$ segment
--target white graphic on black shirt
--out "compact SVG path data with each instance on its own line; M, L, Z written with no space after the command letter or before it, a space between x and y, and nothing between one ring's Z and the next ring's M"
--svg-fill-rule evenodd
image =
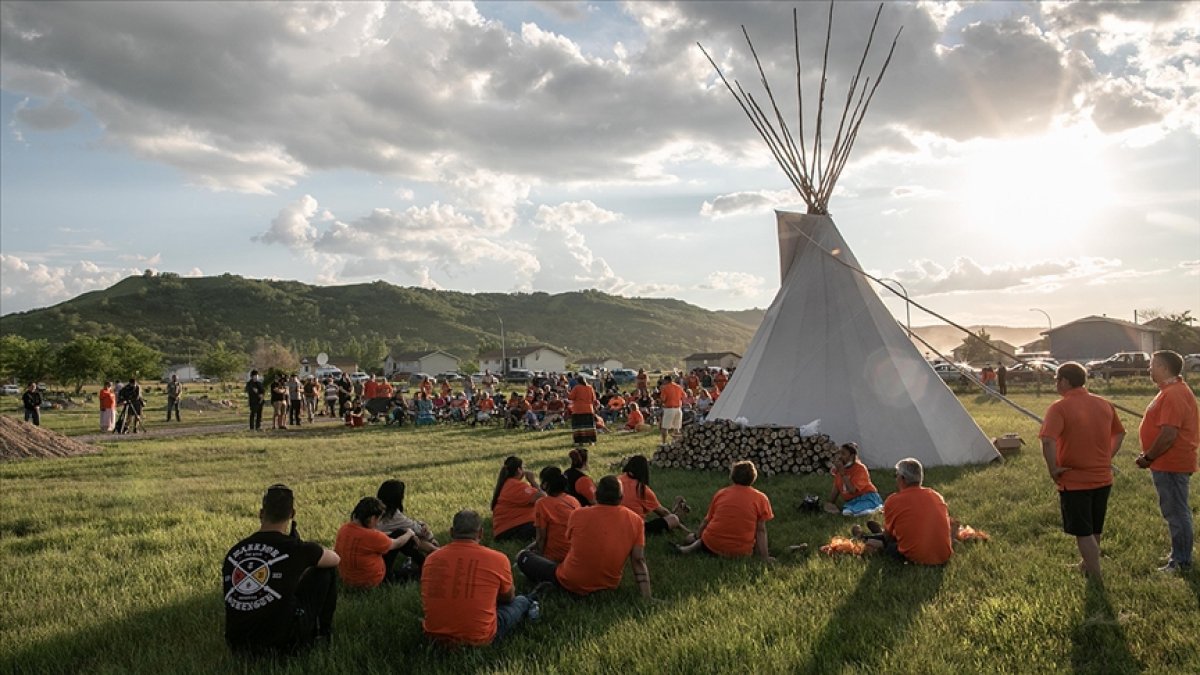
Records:
M226 559L232 566L229 591L225 594L225 601L231 608L241 611L251 611L259 609L283 596L271 587L270 583L273 577L279 578L279 574L272 575L272 566L286 560L289 556L268 545L250 544L237 550Z

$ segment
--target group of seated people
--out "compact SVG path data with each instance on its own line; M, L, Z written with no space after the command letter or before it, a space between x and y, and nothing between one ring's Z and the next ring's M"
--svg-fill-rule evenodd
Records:
M775 517L768 496L754 487L758 470L752 461L738 461L730 469L730 484L715 493L699 526L692 532L682 520L691 511L683 497L676 497L670 510L662 505L651 486L649 461L639 454L626 460L619 475L607 475L595 481L588 475L588 450L580 446L569 452L570 468L547 466L535 477L518 457L508 457L500 469L491 500L492 540L529 542L516 556L515 566L534 586L522 596L516 593L511 561L504 553L485 546L483 517L471 509L454 514L448 542L440 545L428 526L405 513L405 484L397 479L382 482L375 497L362 497L337 535L333 551L300 539L296 529L293 491L284 485L271 485L262 499L259 531L230 548L223 566L227 642L234 651L253 653L293 653L331 636L339 576L345 586L368 589L385 584L414 581L420 583L424 634L434 642L449 645L487 645L502 639L523 620L541 618L540 598L555 589L578 597L619 587L627 561L641 596L651 598L650 574L644 550L646 537L678 530L686 536L675 548L680 554L706 554L723 558L756 557L772 563L765 524ZM950 559L956 527L940 494L923 486L923 467L913 458L896 463L896 491L884 502L885 524L867 522L867 532L855 525L851 534L865 541L867 552L877 551L915 564L942 565ZM844 448L835 500L865 489L856 457Z

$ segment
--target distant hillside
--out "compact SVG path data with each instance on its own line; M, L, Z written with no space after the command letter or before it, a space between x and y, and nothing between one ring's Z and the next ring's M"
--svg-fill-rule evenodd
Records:
M749 327L752 331L756 330L761 323L766 310L758 308L741 310L720 310L715 313L735 321Z
M105 290L90 292L55 306L0 317L0 333L61 343L78 334L96 335L126 331L165 353L171 363L195 359L216 341L250 352L257 337L274 339L305 355L324 350L332 354L351 353L366 343L399 350L438 348L472 361L481 350L498 348L501 317L509 346L544 343L565 349L574 356L610 356L629 365L659 367L682 365L683 356L696 351L744 350L757 326L677 300L618 297L595 291L556 294L536 293L465 293L396 286L382 282L343 286L316 286L293 281L255 280L229 274L214 277L184 278L171 274L130 277Z

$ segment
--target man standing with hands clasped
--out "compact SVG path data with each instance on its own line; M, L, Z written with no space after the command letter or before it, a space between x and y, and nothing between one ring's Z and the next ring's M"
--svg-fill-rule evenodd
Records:
M1125 431L1112 404L1103 398L1089 392L1086 387L1087 372L1079 363L1069 362L1059 366L1056 375L1056 388L1061 397L1048 408L1040 434L1044 458L1051 478L1057 485L1064 532L1075 536L1082 559L1080 567L1093 581L1102 582L1100 562L1100 543L1113 477L1111 462L1123 443Z
M1196 397L1181 376L1183 359L1177 352L1163 350L1153 353L1149 374L1160 390L1147 408L1139 430L1142 453L1137 459L1137 466L1150 471L1158 495L1161 512L1168 525L1171 538L1171 553L1166 563L1159 571L1170 573L1191 571L1194 536L1192 516L1188 501L1190 475L1197 471L1197 448L1200 438Z

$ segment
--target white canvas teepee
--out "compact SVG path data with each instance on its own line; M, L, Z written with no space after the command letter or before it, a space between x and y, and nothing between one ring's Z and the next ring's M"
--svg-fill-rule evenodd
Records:
M796 427L820 418L820 430L839 442L858 442L862 460L870 467L886 467L905 457L915 457L928 466L987 462L1000 456L955 397L916 350L869 285L866 276L828 215L828 203L867 111L895 51L899 30L875 80L862 76L884 5L879 5L831 143L823 145L822 131L834 6L831 1L812 142L806 145L798 17L793 10L797 95L798 133L791 133L745 28L742 27L767 97L763 106L736 81L732 85L706 50L705 55L807 205L809 214L778 213L782 285L734 376L708 416L713 419L746 420L753 426L775 425Z
M859 265L829 216L778 212L782 285L733 377L708 416L712 419L746 419L750 425L799 426L820 418L820 430L839 442L858 442L862 460L872 468L890 467L901 458L915 457L927 466L983 463L998 457L998 453L956 398L918 352L864 277L834 259L830 253L857 269Z

